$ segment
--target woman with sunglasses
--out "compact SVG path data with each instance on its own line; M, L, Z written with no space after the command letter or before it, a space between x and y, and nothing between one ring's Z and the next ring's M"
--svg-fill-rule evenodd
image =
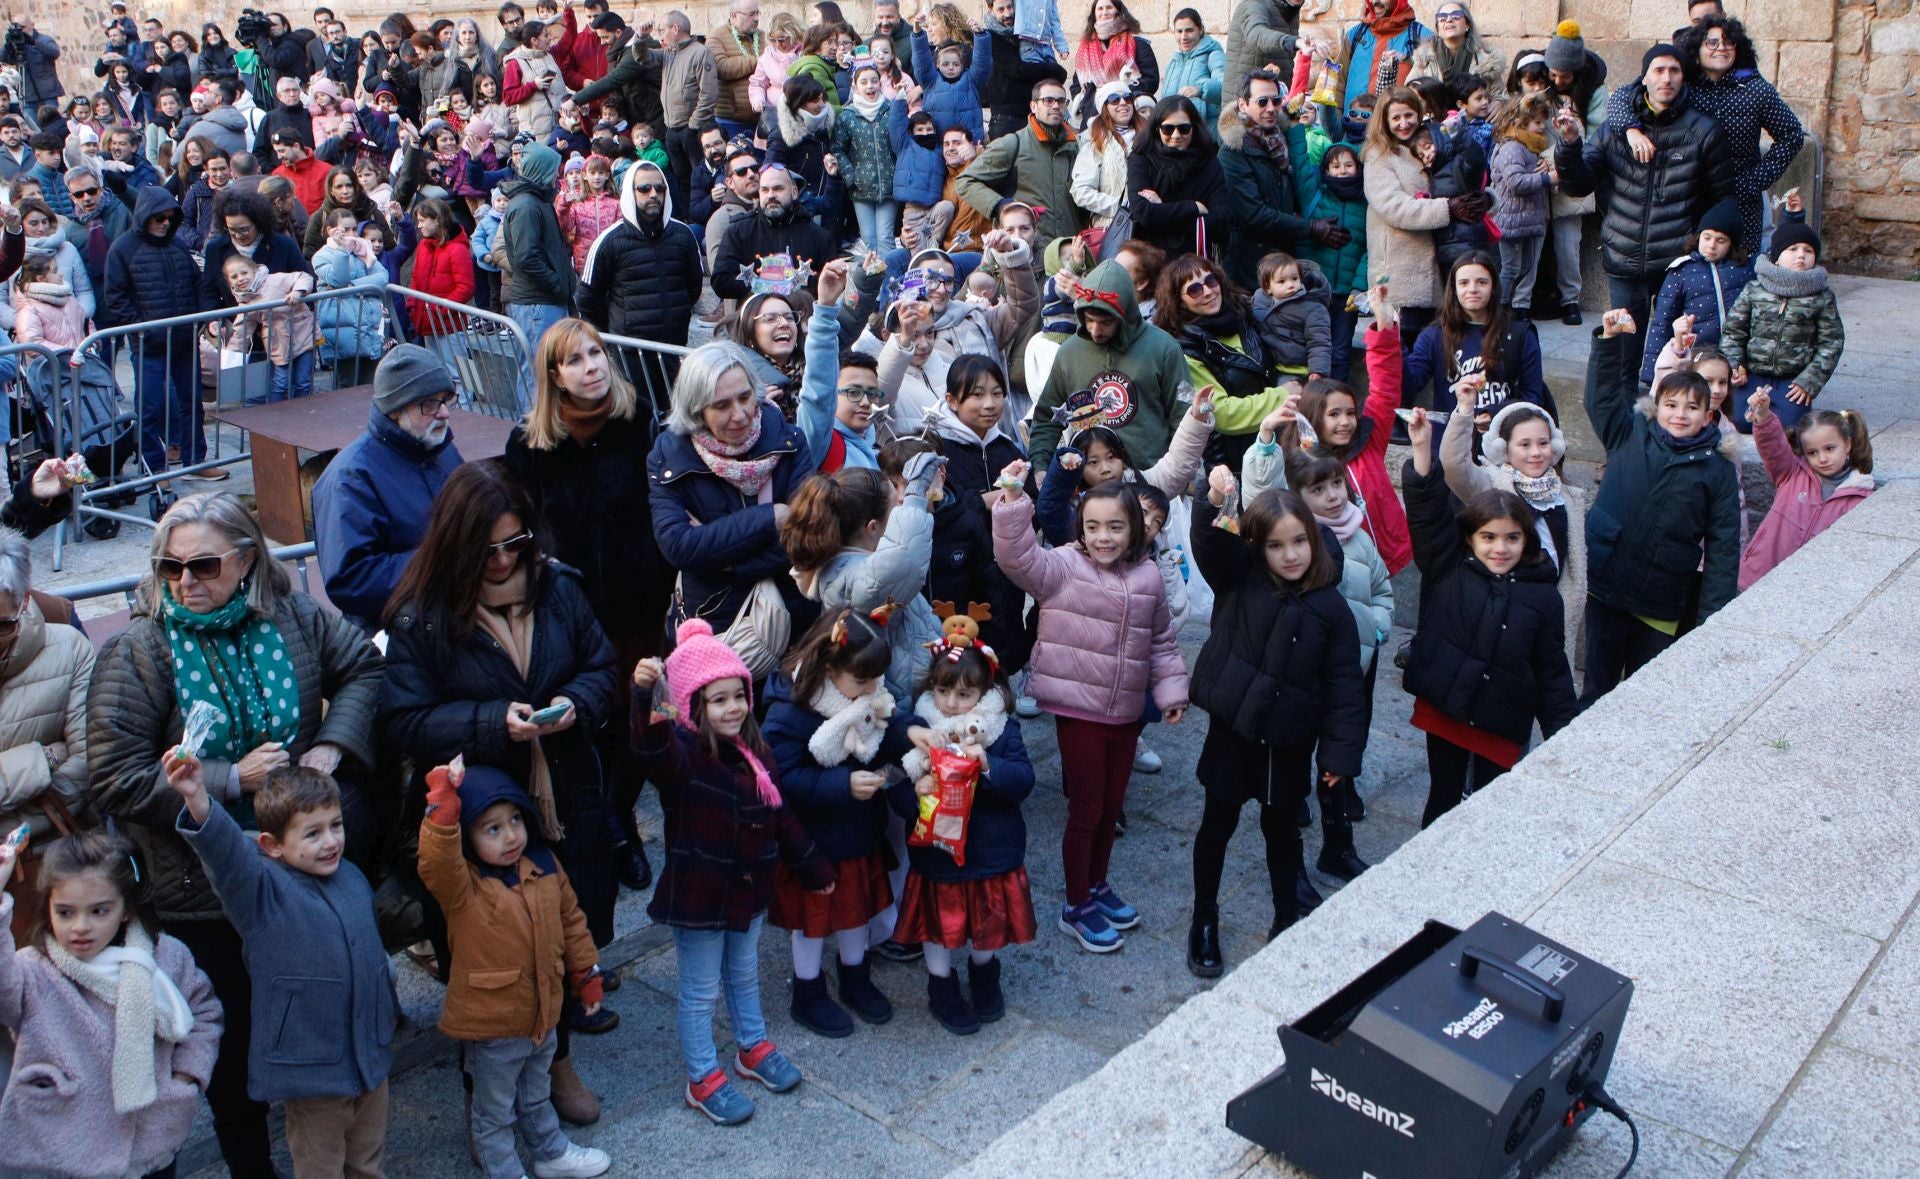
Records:
M1177 95L1158 101L1128 159L1128 186L1134 237L1153 243L1171 256L1192 253L1207 255L1225 244L1230 222L1228 185L1218 159L1218 149L1192 100Z
M1140 124L1129 84L1114 82L1101 86L1096 97L1096 110L1072 166L1070 192L1074 203L1090 214L1092 227L1105 229L1129 202L1128 161Z
M273 560L258 520L236 496L207 492L178 500L157 522L150 553L150 571L139 587L129 626L101 647L87 699L87 740L94 804L119 822L141 849L161 929L188 945L225 1007L225 1028L207 1094L223 1156L234 1175L273 1174L265 1105L247 1097L251 989L240 942L195 855L174 829L181 806L156 768L164 753L182 740L187 714L202 703L217 711L199 750L209 791L243 826L251 819L252 797L271 771L296 762L339 778L350 858L361 860L372 850L374 811L365 784L376 767L374 732L381 696L381 656L358 627L292 587L285 567Z
M616 891L613 807L595 736L615 715L615 653L597 620L580 575L551 556L537 512L527 493L497 461L457 467L435 500L425 537L389 601L385 712L390 740L419 770L410 797L416 804L425 794L424 770L463 755L467 766L487 765L509 773L535 803L542 834L564 867L597 947L611 942ZM587 1125L599 1117L598 1100L579 1078L569 1058L570 1032L610 1032L620 1020L608 1007L589 1017L572 995L563 1009L552 1076L554 1107L569 1122ZM435 913L435 948L446 963L444 929Z
M1252 313L1250 297L1208 260L1188 253L1169 263L1158 279L1154 323L1174 337L1183 351L1194 389L1214 388L1215 433L1209 441L1206 457L1208 468L1223 463L1237 472L1262 419L1285 401L1286 391L1278 386L1282 375L1273 366Z
M1493 93L1499 94L1505 83L1506 62L1503 54L1480 38L1469 7L1464 0L1440 0L1434 14L1434 36L1421 41L1411 54L1408 80L1427 78L1447 83L1458 75L1469 74L1482 78Z

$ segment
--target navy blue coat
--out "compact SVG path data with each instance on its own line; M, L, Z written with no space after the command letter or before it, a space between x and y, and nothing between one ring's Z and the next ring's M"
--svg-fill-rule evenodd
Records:
M1431 173L1430 196L1436 199L1475 194L1485 191L1489 174L1487 159L1477 143L1466 132L1451 137L1434 124L1430 129L1438 151ZM1457 259L1472 250L1492 250L1485 220L1466 221L1450 220L1445 227L1435 232L1436 258L1439 273L1444 277Z
M954 883L989 879L1025 866L1026 828L1021 807L1035 785L1036 775L1025 747L1017 716L1010 711L1000 737L987 747L987 771L979 778L968 823L964 866L956 865L950 854L933 846L908 848L909 863L915 873L935 883ZM904 780L887 789L888 804L911 824L918 814L918 801L913 781Z
M1736 263L1730 258L1715 264L1706 262L1697 250L1671 264L1660 288L1646 332L1640 379L1641 388L1650 388L1659 354L1673 337L1672 322L1685 313L1695 316L1694 331L1699 345L1717 346L1720 337L1722 308L1731 309L1741 290L1754 277L1753 265Z
M376 921L372 888L358 868L343 859L330 877L309 875L267 858L222 807L215 805L200 826L182 809L175 829L196 851L231 923L243 940L243 956L252 984L253 1033L248 1050L248 1095L256 1101L359 1096L386 1082L398 1009L389 962Z
M313 523L317 556L328 599L345 615L370 630L377 629L387 601L411 557L424 538L435 497L462 459L451 438L438 448L430 450L376 408L370 406L368 430L338 453L312 491Z
M890 109L888 130L896 164L893 193L894 199L899 202L933 205L942 199L947 176L947 171L941 152L921 146L912 140L906 102L900 98L889 102Z
M768 686L770 704L762 732L777 761L776 778L787 808L792 810L825 859L835 862L859 859L883 846L887 803L884 790L863 801L853 797L849 777L854 770L880 772L897 763L911 747L906 732L915 719L899 710L888 720L886 732L873 759L861 763L851 755L837 766L821 766L809 751L808 742L827 718L789 698L787 684L783 679Z
M718 635L729 627L756 583L771 576L785 581L790 562L781 544L773 504L788 502L800 483L816 468L804 434L772 405L761 406L761 437L747 458L778 452L786 456L774 469L769 503L759 504L711 472L688 437L665 431L655 441L647 463L654 534L666 561L680 572L685 617L704 617Z
M235 306L235 301L223 275L224 262L237 252L228 236L223 232L208 238L204 244L205 265L198 278L203 291L206 308ZM312 274L311 263L296 240L288 234L273 231L262 239L253 256L255 262L265 266L270 273L302 272Z
M113 243L106 258L102 326L115 326L195 313L212 306L203 300L200 275L186 246L175 240L180 220L180 204L163 188L152 185L137 192L132 229ZM175 347L190 347L194 329L189 326L171 328ZM156 237L147 231L149 219L170 215L171 225L163 236ZM169 331L164 329L143 333L146 345L155 348L165 347Z

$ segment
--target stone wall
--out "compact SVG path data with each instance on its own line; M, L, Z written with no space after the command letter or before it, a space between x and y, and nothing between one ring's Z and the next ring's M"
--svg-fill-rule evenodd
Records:
M1839 269L1904 278L1920 272L1920 21L1913 0L1856 3L1839 0L1726 0L1730 12L1744 20L1757 45L1760 67L1826 149L1820 186L1829 252ZM1561 18L1578 19L1589 47L1608 61L1613 82L1634 76L1645 47L1669 36L1684 19L1684 0L1473 0L1478 26L1509 58L1518 49L1543 46ZM39 17L40 25L69 47L68 82L87 76L101 38L92 8L75 6ZM1364 0L1306 0L1309 28L1331 38L1359 15ZM1145 0L1132 6L1164 58L1174 50L1166 29L1185 0ZM394 9L389 4L354 0L336 5L357 32ZM207 9L175 0L135 6L196 28ZM726 0L682 4L699 32L725 21ZM491 34L495 4L435 5L434 16L475 15ZM1222 36L1231 0L1193 0L1209 29ZM782 9L804 16L808 5L790 0L763 0L763 22ZM1085 13L1077 0L1065 0L1061 12L1075 40ZM842 7L865 29L871 0L846 0ZM1794 179L1813 185L1812 153L1803 153ZM1430 19L1433 0L1415 0L1417 12ZM221 13L228 24L238 9Z

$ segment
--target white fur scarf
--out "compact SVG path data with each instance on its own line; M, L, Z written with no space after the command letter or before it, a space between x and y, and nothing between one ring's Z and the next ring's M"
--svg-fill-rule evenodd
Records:
M809 753L822 767L840 765L851 753L860 763L870 762L877 754L885 734L886 722L895 709L893 699L883 686L874 692L856 699L849 699L829 682L824 682L809 706L826 719L809 740Z
M970 712L957 716L948 716L940 712L931 692L924 693L915 700L915 714L925 721L939 743L963 745L976 742L983 747L991 747L1003 733L1008 719L1002 694L996 689L990 689ZM903 757L902 766L911 781L916 781L930 771L930 755L916 746Z
M137 919L127 924L124 947L108 947L85 963L50 941L46 950L50 959L65 978L114 1007L114 1045L111 1074L115 1112L130 1113L150 1106L156 1100L155 1037L177 1044L185 1041L195 1021L189 1004L169 976L159 968L152 952L152 940Z

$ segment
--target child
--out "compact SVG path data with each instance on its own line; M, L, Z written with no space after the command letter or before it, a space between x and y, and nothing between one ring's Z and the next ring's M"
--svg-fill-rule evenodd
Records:
M570 247L574 272L581 273L593 244L603 231L621 220L621 201L612 188L612 164L608 158L597 153L587 157L575 181L575 174L569 174L566 185L554 202L563 237Z
M1056 547L1075 543L1074 505L1087 491L1109 481L1144 482L1170 496L1185 494L1202 462L1213 427L1213 386L1200 389L1180 420L1165 455L1144 473L1136 469L1124 440L1112 427L1097 425L1063 431L1045 479L1041 483L1036 511L1044 540Z
M859 234L871 249L891 249L896 231L898 208L894 198L896 162L888 125L890 114L882 92L880 71L864 56L853 71L851 91L832 130L831 147L840 177L854 208Z
M1415 136L1415 150L1429 174L1429 197L1436 199L1479 195L1485 192L1488 170L1487 158L1471 137L1464 133L1453 137L1430 125ZM1486 251L1491 243L1484 217L1465 221L1452 221L1434 233L1437 265L1441 274L1448 273L1457 259L1470 251ZM1422 136L1430 142L1430 146L1421 145Z
M344 858L345 841L339 788L327 774L297 764L270 771L251 804L260 831L257 847L224 806L212 806L198 757L177 748L162 756L162 771L184 804L174 827L199 857L228 918L242 938L246 971L251 980L253 1036L249 1049L248 1096L258 1102L285 1102L286 1134L296 1174L381 1174L386 1132L391 1041L399 1009L389 962L376 921L372 889L358 867Z
M464 1067L472 1082L468 1133L488 1179L513 1179L523 1171L513 1140L517 1128L535 1157L535 1174L599 1175L611 1167L606 1152L573 1144L563 1136L549 1093L549 1071L558 1040L555 1033L570 978L588 1015L598 1011L604 991L592 938L563 868L538 836L538 811L509 775L489 766L468 770L458 763L432 769L418 848L419 874L445 913L452 964L439 1030L464 1045Z
M130 845L121 837L96 831L54 840L38 862L35 886L45 897L45 910L33 915L34 938L16 951L12 938L15 896L0 892L0 1025L12 1037L0 1124L7 1126L7 1170L12 1173L102 1176L172 1175L174 1156L186 1142L217 1055L223 1012L210 983L182 942L152 931L141 909L142 888ZM13 841L0 842L0 890L5 888L24 849L27 828L21 824Z
M1539 258L1549 224L1551 198L1555 183L1547 147L1546 130L1553 109L1545 96L1533 95L1509 103L1493 125L1497 142L1491 157L1494 224L1501 230L1499 291L1515 319L1523 319L1528 315Z
M470 246L474 259L476 283L476 305L482 310L502 311L505 307L502 297L502 269L491 259L507 202L507 195L503 187L494 187L486 204L475 216L475 227L470 237Z
M1036 779L994 651L980 641L963 614L958 629L950 629L934 644L934 656L914 710L917 719L928 725L937 741L972 758L981 767L971 803L961 861L938 845L909 847L910 869L900 904L896 938L922 944L928 972L928 1009L948 1032L964 1036L1004 1017L1005 1007L997 950L1035 940L1037 928L1025 862L1026 828L1020 809ZM907 777L889 789L889 802L909 823L918 816L918 799L934 792L929 753L916 749L905 755ZM968 946L968 995L962 995L953 962L954 952Z
M1315 379L1330 373L1332 336L1329 302L1330 285L1318 266L1277 251L1265 255L1258 264L1259 289L1252 298L1253 315L1269 359L1280 372Z
M792 695L775 694L764 731L775 756L784 793L797 818L831 865L836 883L830 897L814 896L792 872L777 872L771 922L791 931L794 966L792 1018L807 1029L834 1039L851 1035L854 1025L846 1011L829 997L821 971L825 937L834 933L838 951L840 999L868 1024L885 1024L894 1014L890 1001L872 984L866 949L893 936L897 911L883 846L889 808L879 794L887 782L886 768L908 750L911 719L886 690L885 675L896 654L889 641L884 609L876 619L853 607L828 610L800 641L786 662Z
M1432 456L1430 420L1418 409L1408 431L1416 439L1403 477L1419 569L1432 586L1425 594L1403 684L1415 698L1413 725L1426 733L1430 787L1422 819L1423 830L1475 790L1483 789L1523 757L1536 718L1549 739L1579 711L1563 637L1563 613L1553 565L1544 558L1532 507L1514 493L1489 489L1472 498L1458 515Z
M754 112L759 113L779 102L789 67L799 55L802 31L797 18L790 12L779 12L771 19L767 40L758 57L756 67L749 80L749 102Z
M1471 416L1482 430L1492 414L1511 400L1523 400L1555 412L1555 405L1545 379L1538 333L1531 321L1509 313L1499 298L1500 263L1485 250L1474 250L1457 257L1443 284L1438 319L1423 328L1407 357L1403 378L1416 393L1432 384L1432 405L1445 408L1461 397L1463 384L1474 393Z
M1737 203L1730 197L1709 208L1698 223L1693 250L1670 265L1652 309L1640 376L1641 388L1650 389L1657 378L1655 370L1665 346L1672 340L1674 322L1682 316L1691 316L1689 327L1697 344L1717 346L1728 311L1754 275L1754 268L1738 245L1742 220Z
M923 109L910 112L906 98L894 98L889 102L888 129L896 166L892 181L892 196L901 208L902 239L911 237L913 246L941 246L955 212L954 204L942 199L947 175L940 142L941 132L932 113ZM868 241L873 249L886 250L894 243Z
M913 75L923 88L923 105L934 117L941 134L953 127L964 128L975 143L983 143L986 137L982 118L983 94L992 76L993 62L991 34L983 30L975 34L969 63L968 48L958 43L942 45L937 54L932 51L923 19L913 33Z
M1288 128L1291 162L1304 218L1307 222L1330 220L1336 229L1324 244L1304 237L1298 245L1299 257L1316 265L1328 280L1331 359L1325 374L1343 382L1349 378L1352 344L1359 313L1351 304L1353 295L1366 289L1366 205L1359 157L1354 148L1344 143L1326 145L1322 135L1313 143L1306 127L1294 122ZM1321 152L1316 162L1312 153L1317 145Z
M1732 366L1732 385L1747 392L1764 391L1778 395L1771 408L1788 430L1802 419L1836 369L1846 341L1837 301L1828 284L1826 270L1818 264L1821 244L1818 234L1802 223L1786 222L1775 228L1771 243L1773 259L1755 258L1755 277L1730 307L1722 331L1722 349ZM1733 398L1734 421L1741 433L1752 433L1743 398Z
M223 274L238 305L281 303L272 310L244 312L236 316L225 347L244 349L255 331L264 331L266 352L271 363L271 390L263 397L249 394L248 404L261 404L312 395L316 336L314 309L299 302L300 297L314 290L315 275L298 271L275 272L237 252L223 263Z
M1367 869L1354 851L1351 826L1335 793L1340 782L1359 775L1366 740L1355 616L1340 593L1341 565L1304 502L1290 491L1270 490L1253 499L1242 515L1238 535L1214 525L1221 508L1239 497L1228 467L1214 467L1207 496L1196 498L1191 541L1194 558L1217 597L1215 624L1195 665L1193 700L1209 714L1209 725L1196 773L1207 794L1193 854L1196 895L1188 942L1187 968L1199 977L1218 977L1224 966L1219 936L1218 893L1227 847L1247 799L1259 801L1274 910L1268 941L1292 925L1301 914L1296 884L1304 868L1295 804L1318 787L1325 832L1319 867L1346 880ZM1313 773L1316 744L1320 774Z
M1018 461L1002 474L1002 493L993 508L994 552L1003 573L1038 603L1038 641L1034 649L1030 691L1040 704L1055 714L1069 811L1062 852L1067 888L1059 925L1091 953L1108 953L1124 946L1121 931L1138 926L1142 914L1120 897L1107 878L1116 823L1123 808L1143 712L1149 695L1170 724L1178 724L1186 712L1188 682L1159 573L1146 559L1148 544L1138 500L1115 480L1087 490L1079 503L1076 545L1042 550L1033 534L1033 502L1021 491L1027 464Z
M13 341L19 344L40 344L54 350L73 349L87 336L89 318L85 308L74 296L73 290L62 274L56 254L27 254L15 281Z
M1771 407L1771 396L1764 389L1749 395L1749 417L1762 462L1776 490L1772 505L1741 559L1738 588L1743 592L1773 568L1857 506L1873 491L1871 442L1863 416L1857 411L1814 410L1801 419L1790 436Z
M344 388L371 383L375 366L383 351L381 290L388 279L374 245L355 233L355 214L348 208L335 208L330 214L325 244L313 255L312 264L319 289L333 291L362 286L370 291L366 297L321 300L314 308L316 330L324 339L321 361L333 364L336 388Z
M1457 135L1464 134L1480 151L1483 157L1489 158L1494 149L1497 132L1494 120L1494 101L1492 92L1483 75L1469 72L1457 72L1448 76L1446 81L1457 117L1450 119L1446 130Z
M679 625L674 652L665 659L643 658L632 671L634 754L662 797L667 857L647 912L656 923L672 927L679 973L678 1030L687 1072L686 1103L719 1125L737 1125L751 1117L755 1106L721 1071L712 1035L712 1019L723 988L736 1045L735 1072L778 1093L792 1091L803 1077L768 1038L760 1000L758 944L767 906L773 892L776 860L788 866L811 892L823 898L834 890L834 874L783 799L768 767L774 761L752 717L751 674L740 657L718 640L705 621L693 618ZM649 706L663 678L670 705Z
M947 375L955 358L937 347L930 313L924 300L898 300L889 305L882 319L884 342L879 350L876 377L885 403L891 408L882 420L884 428L879 430L890 438L919 432L943 399Z
M1588 583L1584 701L1595 700L1672 644L1684 614L1693 575L1700 570L1699 615L1703 621L1733 598L1737 588L1739 475L1733 464L1713 461L1720 433L1709 425L1711 393L1705 380L1695 373L1673 373L1655 385L1651 420L1634 409L1638 356L1629 337L1636 329L1630 312L1618 309L1607 312L1590 357L1585 401L1588 415L1607 452L1607 474L1587 515Z
M385 209L392 198L392 185L390 177L374 160L363 157L353 165L356 177L360 182L363 190L376 209Z
M982 267L970 272L965 283L964 300L984 308L992 308L999 305L1002 295L1001 284L994 274Z
M849 264L845 258L825 263L818 278L818 295L805 336L801 391L795 415L821 472L830 474L847 467L877 469L881 442L873 422L887 411L874 357L840 347L839 321L841 299L847 287Z

